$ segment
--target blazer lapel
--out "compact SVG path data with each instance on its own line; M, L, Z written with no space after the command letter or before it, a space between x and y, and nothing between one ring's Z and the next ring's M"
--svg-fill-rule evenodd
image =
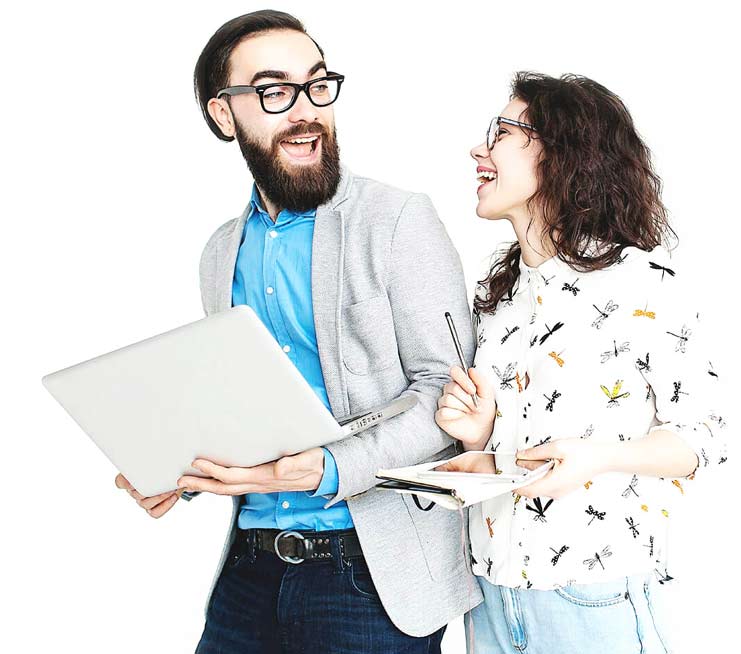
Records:
M249 204L247 208L235 223L232 230L226 233L221 241L217 245L216 249L215 304L215 312L224 311L232 307L232 288L236 261L249 208Z
M340 310L342 286L342 274L344 258L344 227L342 213L325 205L317 209L312 247L312 265L311 280L314 321L319 357L329 401L334 415L339 418L350 413L346 394L342 392L342 366L338 344L340 335Z

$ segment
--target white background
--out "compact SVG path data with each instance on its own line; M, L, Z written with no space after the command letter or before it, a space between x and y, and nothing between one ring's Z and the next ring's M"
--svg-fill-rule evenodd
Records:
M202 608L228 520L230 500L204 496L155 522L113 485L114 469L40 385L43 374L201 317L197 265L203 244L217 226L242 212L251 182L236 145L218 142L203 123L192 93L192 70L202 47L223 21L262 6L247 2L131 2L122 3L29 2L0 16L2 194L2 369L2 623L0 647L5 652L190 652L202 629ZM488 254L512 235L507 225L488 224L475 217L475 171L467 151L482 140L489 119L506 104L511 73L524 68L554 74L573 72L592 77L623 97L654 154L681 243L677 256L691 267L688 300L704 305L717 338L715 363L729 383L738 365L737 303L738 81L738 35L724 2L706 2L683 9L677 3L463 2L443 4L398 2L390 3L278 2L277 7L297 14L324 48L329 65L348 77L335 111L343 158L353 171L431 196L463 258L470 290L484 271ZM733 591L739 582L736 496L730 482L740 468L733 448L730 462L693 490L676 522L670 572L677 578L670 620L682 652L737 650ZM446 654L464 652L460 619L452 625L443 643Z

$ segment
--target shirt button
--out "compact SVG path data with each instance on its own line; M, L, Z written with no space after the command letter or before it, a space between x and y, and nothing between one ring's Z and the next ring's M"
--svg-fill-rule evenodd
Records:
M275 230L271 230L269 233L269 234L271 238L275 238L278 236L278 232Z
M273 287L269 286L266 289L266 293L269 295L273 294L274 290Z
M283 501L281 506L282 506L283 509L287 509L290 507L290 503L287 501Z
M289 345L285 345L283 348L283 351L287 353L289 353L291 351L291 347Z

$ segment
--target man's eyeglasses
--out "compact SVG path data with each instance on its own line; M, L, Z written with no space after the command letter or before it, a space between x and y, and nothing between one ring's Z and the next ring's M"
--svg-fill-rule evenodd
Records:
M263 110L268 113L274 114L287 111L294 105L300 92L304 92L312 104L318 107L328 106L337 100L344 77L340 74L329 72L326 76L310 80L302 84L289 82L273 83L254 86L244 85L233 86L222 89L217 93L217 98L254 93L258 95Z
M500 125L504 124L518 127L532 131L536 131L532 125L507 118L498 116L491 120L490 124L487 130L486 140L487 146L490 152L493 150L500 136Z

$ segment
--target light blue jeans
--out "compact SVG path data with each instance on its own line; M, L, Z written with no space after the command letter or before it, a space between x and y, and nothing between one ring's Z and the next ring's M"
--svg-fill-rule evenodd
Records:
M595 654L667 654L671 652L662 623L658 617L663 589L653 577L634 576L611 582L583 585L574 585L554 590L520 590L494 585L482 578L478 579L486 600L465 618L468 654Z

